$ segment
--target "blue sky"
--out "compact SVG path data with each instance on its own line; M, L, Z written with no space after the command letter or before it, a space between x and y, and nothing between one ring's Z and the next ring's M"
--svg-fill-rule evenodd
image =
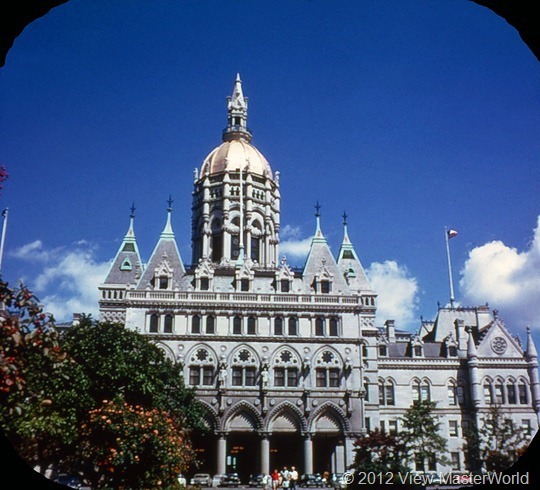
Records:
M400 327L416 330L420 316L434 318L438 302L447 303L449 292L443 227L459 230L451 245L457 301L462 305L491 304L515 334L523 335L526 324L540 331L540 162L540 65L513 28L495 14L468 1L279 1L70 1L28 26L15 43L0 74L0 161L10 173L0 200L10 211L2 275L13 284L21 277L62 320L75 311L97 309L95 291L127 228L130 204L137 205L136 232L143 257L147 260L165 222L166 198L174 198L173 225L184 260L190 261L190 211L193 170L220 141L226 121L226 96L231 94L236 73L240 72L250 104L248 124L254 135L253 142L281 175L283 248L291 263L303 264L302 245L315 229L313 204L321 202L322 227L335 253L342 238L341 213L348 211L350 237L379 294L381 321L392 316Z

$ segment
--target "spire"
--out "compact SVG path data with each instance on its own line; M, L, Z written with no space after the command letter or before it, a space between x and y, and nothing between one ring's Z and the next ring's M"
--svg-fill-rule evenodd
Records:
M106 278L103 284L120 284L127 285L136 283L142 270L142 264L134 230L135 207L133 203L130 209L130 221L128 229L119 248Z
M239 74L237 74L233 91L232 96L227 97L228 123L227 127L223 131L222 138L224 142L234 140L242 139L250 142L252 138L251 133L247 127L247 119L248 97L244 97L242 87L242 82Z
M526 354L526 358L530 359L533 358L537 358L538 356L534 341L533 340L530 327L526 327L527 335L527 341Z
M467 357L470 358L477 358L478 356L477 350L473 335L472 328L468 327L467 329L468 333L467 353Z
M314 205L315 210L316 224L316 229L314 239L321 239L324 241L326 241L323 234L321 229L320 218L320 210L322 206L320 205L318 201L317 201L315 207Z
M171 221L172 209L172 205L173 201L171 196L170 195L167 201L168 206L167 209L167 219L165 227L160 236L160 238L174 238L174 233L172 229Z
M342 241L342 246L346 244L351 244L348 234L347 224L347 220L348 216L344 210L342 217L343 219L344 234L343 243Z

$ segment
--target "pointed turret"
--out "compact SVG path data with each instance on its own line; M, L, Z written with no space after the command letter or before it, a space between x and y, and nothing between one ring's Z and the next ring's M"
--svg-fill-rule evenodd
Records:
M134 230L135 207L132 204L130 216L130 222L128 230L118 250L104 283L106 285L123 285L127 286L136 284L139 279L142 272L142 264Z
M357 292L368 290L372 290L363 267L348 236L347 221L347 215L344 211L343 218L344 236L338 255L337 263L340 270L351 290Z
M224 142L234 140L238 140L242 139L250 142L252 138L251 133L247 127L248 97L244 97L242 89L242 82L239 74L237 74L233 91L232 96L227 97L228 103L228 125L223 131L222 138Z
M175 238L171 223L172 207L172 200L170 196L168 200L167 217L165 226L155 247L144 273L136 289L148 289L171 290L179 288L185 275L185 270Z
M348 287L344 279L330 250L329 246L321 228L320 217L320 205L318 202L315 206L316 227L315 234L312 240L310 248L303 271L303 279L304 287L306 292L327 293L350 292Z
M527 327L526 332L527 330L527 343L526 350L525 354L527 359L537 359L538 357L537 350L535 346L534 340L533 340L530 327Z
M475 342L473 335L473 332L471 328L468 328L468 332L467 353L467 357L470 359L476 359L478 356L477 350Z

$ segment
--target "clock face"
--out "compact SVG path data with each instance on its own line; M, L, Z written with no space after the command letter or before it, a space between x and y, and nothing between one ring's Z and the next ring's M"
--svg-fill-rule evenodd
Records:
M502 337L496 337L492 340L491 345L491 347L493 351L494 352L499 355L500 355L504 354L507 348L507 341Z

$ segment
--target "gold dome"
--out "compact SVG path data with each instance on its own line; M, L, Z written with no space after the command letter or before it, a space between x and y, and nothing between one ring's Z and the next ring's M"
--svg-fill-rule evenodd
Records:
M248 170L252 173L264 176L273 177L269 163L259 150L248 142L242 139L234 139L230 141L226 141L212 151L205 159L201 169L201 175L210 174L218 174L226 171L231 172L237 172L241 169Z

